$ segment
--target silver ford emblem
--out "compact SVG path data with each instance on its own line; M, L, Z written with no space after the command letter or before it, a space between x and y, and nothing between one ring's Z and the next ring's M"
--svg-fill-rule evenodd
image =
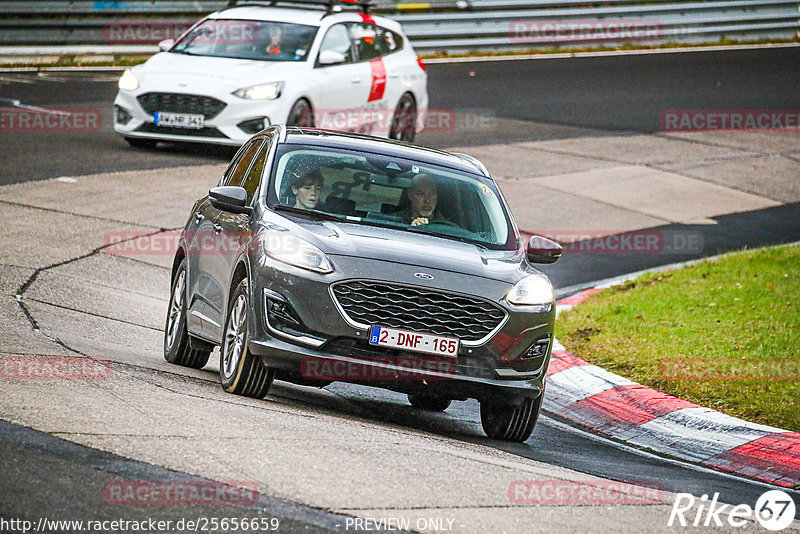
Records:
M427 280L433 280L435 276L425 273L415 273L414 276L420 279Z

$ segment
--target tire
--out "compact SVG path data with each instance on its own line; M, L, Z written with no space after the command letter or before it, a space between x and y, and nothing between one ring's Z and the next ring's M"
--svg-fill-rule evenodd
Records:
M411 143L413 142L416 134L416 126L417 112L416 103L413 97L410 93L405 93L399 101L395 110L389 135L391 139L399 140Z
M313 111L310 103L304 99L299 99L292 107L288 115L286 122L287 126L314 127L314 120Z
M432 411L445 411L450 405L452 401L449 399L424 395L419 395L409 394L408 397L410 404L416 408Z
M229 304L225 324L223 343L220 349L220 360L219 371L222 389L230 393L260 399L266 396L274 378L274 370L267 368L258 356L253 355L249 350L248 314L249 306L249 288L247 279L243 279L236 287Z
M186 262L184 258L180 264L173 279L164 332L164 356L167 361L177 365L198 369L204 367L208 361L211 351L199 349L192 349L186 325Z
M130 146L136 148L156 148L157 141L151 139L147 139L135 138L126 137L125 139Z
M524 400L522 404L514 406L489 400L482 401L480 405L482 427L489 438L518 442L526 441L534 429L541 408L544 392L534 399L529 398Z

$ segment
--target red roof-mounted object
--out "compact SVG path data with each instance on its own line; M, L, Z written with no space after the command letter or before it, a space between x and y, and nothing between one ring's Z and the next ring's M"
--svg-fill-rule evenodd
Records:
M257 1L248 1L240 2L237 0L228 0L228 7L249 6L253 6L274 7L279 4L297 7L310 8L323 8L329 13L339 12L355 7L364 13L368 13L373 4L368 0L279 0Z

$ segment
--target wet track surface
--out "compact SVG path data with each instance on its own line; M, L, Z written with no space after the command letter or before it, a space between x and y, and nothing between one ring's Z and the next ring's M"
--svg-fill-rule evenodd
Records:
M475 126L448 132L422 132L417 142L437 148L598 135L626 132L658 132L660 113L670 109L799 109L800 101L797 90L800 85L800 47L769 50L750 50L585 58L428 65L430 109L483 112L499 119L491 132ZM17 133L3 136L0 157L3 161L0 184L78 174L223 162L231 158L231 150L223 148L171 146L149 151L133 150L112 130L112 108L119 73L69 73L47 72L39 75L0 73L0 99L16 99L27 105L56 108L100 110L104 125L101 131L72 134L68 145L60 133Z
M418 141L438 148L584 136L636 131L651 132L658 128L658 114L665 109L739 108L799 109L800 48L768 51L707 52L586 59L432 65L428 68L432 108L488 110L497 117L497 128L481 143L482 132L427 133ZM342 417L363 418L499 449L519 456L619 481L634 482L658 480L668 492L719 493L725 502L753 504L767 486L635 450L563 423L550 413L543 414L532 437L524 445L495 442L482 435L476 401L457 402L443 414L432 414L411 408L401 394L338 383L326 388L335 398L319 396L313 389L281 384L274 394L287 403L313 406ZM69 137L56 133L1 134L0 157L3 161L0 184L120 170L154 169L228 161L232 150L169 145L155 150L134 150L110 130L111 106L115 92L115 74L50 74L43 76L0 73L0 98L17 99L30 106L103 109L105 127L99 132L88 132ZM701 254L668 256L626 255L566 256L558 263L545 269L562 293L596 280L727 250L800 240L800 204L791 203L776 207L718 217L714 226L672 225L681 229L702 228L706 244ZM85 448L3 425L0 488L17 488L30 497L29 505L21 511L0 500L0 516L42 515L55 506L66 516L78 517L98 508L80 495L66 499L56 497L65 490L59 486L46 486L52 495L41 492L43 478L75 478L87 485L100 484L97 463L87 462L77 451ZM285 514L287 531L334 529L337 516L287 503L265 500L262 509ZM100 470L133 479L157 476L155 467L108 456ZM216 372L186 378L202 388L216 388ZM36 453L31 455L30 440L36 441Z

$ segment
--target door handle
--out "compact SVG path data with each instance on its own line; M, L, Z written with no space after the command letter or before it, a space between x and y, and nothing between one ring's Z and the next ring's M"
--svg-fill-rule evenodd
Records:
M196 212L195 215L196 222L201 222L204 218L204 217L200 212Z
M352 78L351 81L351 83L356 84L360 84L362 80L359 78Z
M394 79L399 78L399 74L390 74L389 73L388 78Z
M213 227L214 231L217 233L221 232L223 229L223 227L222 226L218 224L214 224Z

